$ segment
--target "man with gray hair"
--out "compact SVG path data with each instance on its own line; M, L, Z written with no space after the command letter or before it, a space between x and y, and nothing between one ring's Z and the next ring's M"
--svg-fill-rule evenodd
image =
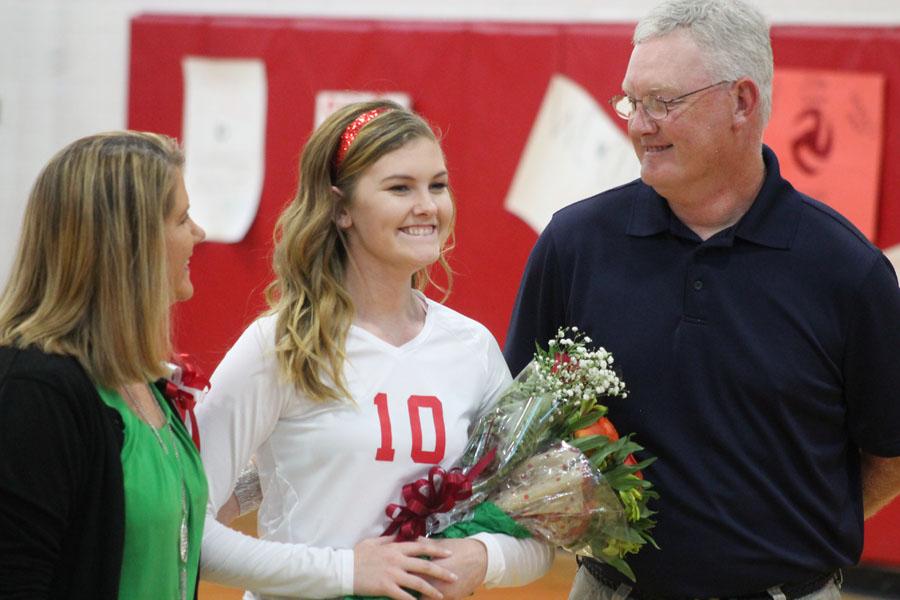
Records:
M544 346L560 327L575 325L614 354L630 392L628 400L610 399L610 415L620 430L630 431L657 461L644 473L662 496L650 506L658 511L654 536L661 549L648 548L628 557L636 583L601 562L584 560L576 578L571 599L735 598L816 599L839 598L839 570L858 561L863 543L863 522L900 492L900 293L895 272L880 251L836 211L799 192L780 175L777 157L761 140L771 107L773 61L768 26L760 12L742 0L671 0L658 5L637 26L621 94L610 101L615 112L628 122L628 132L641 164L641 178L558 211L539 238L525 268L504 351L514 374L528 362L536 341Z

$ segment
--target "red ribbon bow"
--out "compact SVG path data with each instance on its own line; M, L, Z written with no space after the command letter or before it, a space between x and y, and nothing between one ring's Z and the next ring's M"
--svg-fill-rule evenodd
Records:
M471 498L473 481L493 459L496 453L493 449L466 474L458 466L447 471L437 465L429 469L427 478L419 479L412 483L404 485L402 489L402 496L406 506L393 503L387 506L385 512L391 522L382 535L391 535L396 533L396 541L409 541L425 535L427 517L433 514L450 511L459 501Z
M210 382L193 363L188 354L177 354L172 361L172 374L166 381L165 394L173 403L182 421L189 430L196 447L200 450L200 437L194 409L197 401L197 396L209 388Z

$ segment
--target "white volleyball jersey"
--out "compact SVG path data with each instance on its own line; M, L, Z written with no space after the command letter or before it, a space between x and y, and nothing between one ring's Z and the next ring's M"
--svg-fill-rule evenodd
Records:
M462 455L473 420L510 383L510 375L496 341L484 326L428 299L426 318L420 334L399 348L354 325L350 329L346 344L345 378L353 402L312 402L279 376L274 351L275 316L260 318L245 331L214 372L210 393L196 411L203 441L202 455L208 478L210 504L202 551L203 577L228 585L290 597L325 598L353 593L353 546L363 539L381 535L389 522L384 510L389 503L402 503L400 487L424 475L436 463L448 468ZM517 585L539 577L549 568L553 551L533 540L517 540L501 535L478 534L488 549L488 585ZM215 522L215 513L229 498L241 469L255 454L264 496L258 512L259 541Z

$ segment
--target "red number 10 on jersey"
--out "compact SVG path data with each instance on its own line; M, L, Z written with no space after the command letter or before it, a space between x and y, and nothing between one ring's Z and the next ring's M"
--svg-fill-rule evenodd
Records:
M434 396L426 396L412 395L408 398L407 403L412 441L410 456L413 462L423 464L438 464L444 459L446 439L442 405L439 399ZM388 409L388 399L386 393L378 393L373 401L377 408L381 433L381 444L375 455L375 461L393 461L395 453L393 446L392 426ZM430 409L435 430L435 449L430 451L423 450L423 443L421 413L421 409Z

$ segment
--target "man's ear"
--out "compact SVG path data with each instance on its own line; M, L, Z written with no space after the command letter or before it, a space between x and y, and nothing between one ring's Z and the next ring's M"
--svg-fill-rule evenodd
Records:
M349 229L352 225L352 219L343 200L344 198L344 193L337 187L332 185L331 190L336 197L335 202L336 207L334 220L338 227L343 230Z
M733 93L735 98L735 106L734 117L736 123L744 123L761 110L761 97L759 89L756 83L748 78L742 78L736 82Z

